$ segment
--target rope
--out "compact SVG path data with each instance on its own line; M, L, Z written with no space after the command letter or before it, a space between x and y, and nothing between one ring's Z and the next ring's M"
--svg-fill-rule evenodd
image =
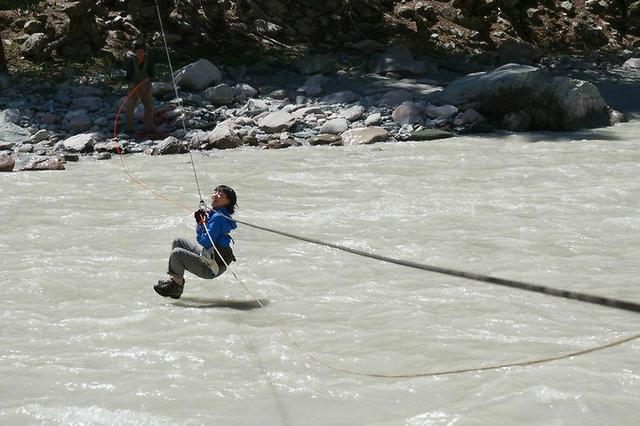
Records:
M182 112L180 117L183 130L186 137L185 111L183 107L182 100L178 92L175 76L170 56L162 19L160 9L157 0L155 0L155 4L165 50L170 71L172 78L172 82L179 110ZM204 205L203 199L193 158L190 147L188 150L193 171L201 206Z
M505 286L574 300L640 313L640 304L632 302L584 293L554 288L512 280L495 277L464 271L430 265L388 257L324 241L252 224L225 216L229 219L241 224L257 229L286 237L351 253L356 255L403 266L427 271Z

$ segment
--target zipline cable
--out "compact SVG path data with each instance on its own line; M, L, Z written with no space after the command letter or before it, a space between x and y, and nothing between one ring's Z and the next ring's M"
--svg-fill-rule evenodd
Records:
M164 45L173 85L174 90L179 109L181 112L180 120L182 125L185 136L186 136L187 132L185 120L185 111L183 106L181 97L179 95L171 59L167 42L160 10L157 0L155 0L155 5ZM201 191L194 161L190 147L188 150L193 171L199 197L201 207L204 206L204 202Z
M243 221L226 217L236 222L253 228L290 238L332 248L368 258L412 268L453 276L505 286L584 302L640 313L640 304L623 300L560 289L534 284L484 275L471 272L429 265L421 263L393 258L363 251L345 246L316 239L297 235L287 232L256 225Z

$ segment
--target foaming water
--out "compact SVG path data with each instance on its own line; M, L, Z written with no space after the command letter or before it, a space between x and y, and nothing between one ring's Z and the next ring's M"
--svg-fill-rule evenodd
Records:
M182 301L158 298L151 287L164 273L172 238L194 236L191 214L127 181L119 159L104 162L82 161L61 172L2 174L0 268L2 301L0 356L0 419L3 424L361 424L384 425L485 424L635 424L640 387L639 343L635 341L592 354L540 365L444 376L389 379L350 374L340 371L396 375L413 375L543 358L587 348L639 332L640 320L631 313L390 265L242 226L234 234L237 258L232 272L210 282L189 275ZM227 183L239 193L239 220L407 260L639 302L637 292L640 222L639 144L636 140L639 122L609 128L568 134L546 133L465 137L433 142L263 151L250 149L193 155L205 200L216 184ZM188 155L160 157L128 156L123 161L132 176L179 203L196 207L199 200Z

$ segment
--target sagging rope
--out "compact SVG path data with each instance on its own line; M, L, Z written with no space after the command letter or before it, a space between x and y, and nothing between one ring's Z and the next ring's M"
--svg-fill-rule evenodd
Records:
M291 238L336 249L377 260L413 268L521 289L629 311L640 312L640 304L621 300L571 291L554 289L549 287L483 275L464 271L428 265L410 261L401 260L362 251L344 246L257 225L225 216L229 219L253 228ZM477 371L496 370L510 367L535 365L591 353L613 347L640 338L640 334L633 335L590 348L539 359L486 366L450 370L401 374L383 374L357 371L334 366L306 352L290 335L273 315L235 274L231 271L236 280L243 286L245 290L276 323L283 334L292 342L295 347L308 357L327 368L344 373L377 378L405 378L437 376ZM190 208L152 189L131 175L125 166L121 149L119 149L119 156L124 173L130 180L157 197L190 212ZM173 80L174 88L180 105L181 100L178 95L165 37L163 29L163 36ZM189 152L200 199L201 206L203 201L190 148ZM279 408L283 423L287 423L286 414L279 404ZM114 125L114 139L117 144L117 118ZM162 22L158 5L156 0L156 6L161 27ZM186 126L182 117L183 129L186 135ZM137 88L137 87L127 96L127 100Z

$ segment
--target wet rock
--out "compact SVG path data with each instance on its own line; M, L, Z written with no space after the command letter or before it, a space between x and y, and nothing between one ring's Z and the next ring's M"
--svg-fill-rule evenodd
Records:
M421 129L423 130L414 131L409 134L408 140L417 141L426 141L442 139L449 138L456 135L452 132L440 129Z
M152 150L152 155L166 155L184 153L188 152L188 150L184 143L172 136L170 136L159 143L157 147Z
M332 145L337 142L341 142L342 140L340 136L333 134L320 134L309 139L309 144L313 146L324 145Z
M387 130L380 127L369 127L367 128L359 128L346 131L341 136L344 145L351 145L370 144L387 140L389 135Z
M121 148L118 142L114 141L104 141L106 142L102 142L96 143L94 147L94 151L100 153L105 152L116 153L120 153L121 149Z
M57 157L33 157L24 164L20 171L34 171L57 170L65 170L64 160Z
M0 172L12 172L15 166L15 161L12 156L7 154L2 154L4 155L0 155Z
M275 141L270 141L266 146L265 144L264 149L281 149L288 148L292 146L292 143L289 141L273 140Z

